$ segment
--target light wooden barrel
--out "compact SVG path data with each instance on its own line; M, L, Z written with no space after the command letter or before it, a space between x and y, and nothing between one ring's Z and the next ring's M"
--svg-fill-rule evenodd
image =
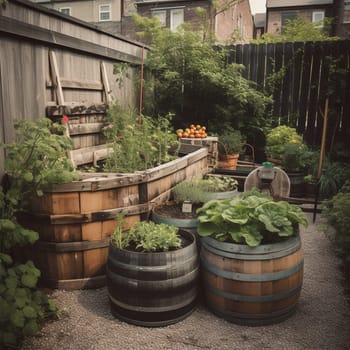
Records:
M116 248L112 243L110 247L107 268L107 279L108 293L111 304L111 308L113 315L129 323L142 326L152 327L163 326L175 323L187 317L194 309L196 305L198 294L199 260L194 236L188 231L180 230L180 234L187 245L178 250L154 253L140 253Z
M141 219L141 214L148 211L148 204L140 204L138 184L133 182L134 177L110 175L95 177L90 175L87 179L67 184L58 185L49 192L45 192L44 196L32 200L30 212L23 216L22 221L25 226L39 232L39 240L32 246L26 247L24 253L27 259L32 260L41 272L40 285L51 288L68 289L97 288L106 284L106 266L108 254L109 240L117 224L116 216L118 212L122 212L126 215L125 220L125 230Z
M213 313L233 323L255 326L271 324L281 321L292 315L296 308L303 282L303 254L299 235L283 242L251 248L245 245L222 242L206 237L201 239L201 271L206 303Z

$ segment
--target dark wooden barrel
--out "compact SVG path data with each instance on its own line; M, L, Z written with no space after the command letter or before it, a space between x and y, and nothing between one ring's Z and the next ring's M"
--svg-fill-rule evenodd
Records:
M223 242L207 237L201 239L201 270L205 299L208 306L216 315L234 323L254 326L265 325L279 322L292 315L295 310L297 302L299 298L303 280L303 254L299 235L283 242L251 248L248 246Z
M193 234L184 230L179 231L186 245L180 249L168 252L146 253L140 253L116 248L113 244L110 244L107 266L107 284L112 314L120 319L132 324L150 327L164 326L178 322L188 316L195 309L198 293L199 259Z
M287 174L290 180L290 197L304 197L305 195L305 182L304 177L305 175L301 172L287 172Z

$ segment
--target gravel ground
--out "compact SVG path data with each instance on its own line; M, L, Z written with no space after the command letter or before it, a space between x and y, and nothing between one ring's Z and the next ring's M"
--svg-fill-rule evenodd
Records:
M288 319L278 324L260 327L239 326L228 322L215 316L201 303L195 311L186 319L171 326L156 328L147 328L130 325L113 317L110 312L106 289L70 291L55 290L52 296L61 311L61 319L46 324L38 335L25 341L21 350L33 349L38 350L70 349L79 350L140 349L145 350L172 349L176 350L213 349L218 350L231 349L286 349L290 350L305 349L350 349L350 305L344 292L342 274L339 269L340 261L333 253L330 241L331 232L324 233L317 230L318 221L301 232L305 256L304 284L296 313Z

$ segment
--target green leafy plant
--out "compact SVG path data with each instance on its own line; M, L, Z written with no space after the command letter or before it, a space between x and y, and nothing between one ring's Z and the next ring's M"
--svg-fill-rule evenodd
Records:
M109 154L104 166L104 171L115 172L133 172L137 170L143 170L151 168L176 158L176 154L179 146L176 136L171 125L171 114L164 117L153 118L145 116L141 117L131 110L127 110L116 104L110 107L107 116L108 125L103 129L112 150Z
M120 224L121 226L122 222L120 220L111 238L112 243L119 249L127 249L142 252L163 252L181 248L181 239L178 234L178 228L176 227L161 223L162 224L157 224L151 221L141 221L136 223L133 227L123 233Z
M298 224L307 225L307 220L305 215L300 208L284 201L276 202L271 198L266 195L258 195L254 192L252 193L247 193L242 196L227 200L215 200L205 203L202 208L197 209L199 224L197 231L199 235L205 237L209 236L218 240L248 245L254 247L262 243L269 243L279 241L294 235L298 232Z
M190 201L193 203L203 203L207 201L207 194L210 193L232 191L236 190L238 187L238 182L233 178L228 176L220 175L212 175L208 174L203 178L197 178L187 179L181 182L174 186L172 192L175 202L180 203L186 201Z
M153 48L148 53L145 62L145 70L152 75L152 80L145 81L145 94L153 97L146 100L153 103L144 106L146 113L163 115L169 111L175 113L174 122L177 127L195 120L201 125L207 125L212 132L221 133L223 124L229 124L239 129L244 125L260 125L265 123L265 105L271 99L255 89L254 85L248 80L244 78L244 66L228 62L226 49L222 47L214 47L210 37L203 41L202 33L194 32L191 28L184 25L175 32L162 27L160 23L154 20L136 15L132 17L140 30L139 35Z
M326 218L329 224L333 226L335 230L335 240L334 240L336 252L345 262L350 263L350 197L350 192L339 192L329 200L323 202L322 216Z
M31 196L42 195L44 189L55 183L70 181L77 178L77 174L68 158L66 152L71 148L71 140L62 134L65 126L53 123L48 119L40 119L33 122L23 120L15 122L16 142L11 144L0 144L6 151L5 170L7 174L7 184L5 189L0 187L0 333L0 345L8 347L14 347L26 336L36 333L44 320L56 313L56 309L52 302L42 293L36 290L36 285L41 272L30 261L23 263L15 262L11 255L16 247L34 243L38 238L38 233L23 227L17 220L18 214L26 209Z
M321 197L325 199L330 198L339 192L342 187L350 177L350 165L346 163L338 162L330 162L326 160L323 165L321 175L318 182L319 186L319 190Z
M230 176L212 174L208 174L204 176L204 180L208 183L208 192L218 192L233 191L237 189L238 187L238 181L234 178Z
M1 311L0 316L0 345L14 348L23 337L34 335L38 331L45 320L56 315L57 309L53 302L43 293L35 289L40 273L30 261L24 264L14 264L9 255L0 253L0 307Z
M305 172L310 167L312 163L314 158L314 154L309 148L306 144L302 143L303 144L293 143L287 143L284 148L284 152L282 156L282 163L283 167L287 172L290 171Z
M245 140L243 136L239 130L236 130L229 126L223 128L224 131L220 134L218 135L219 145L219 152L222 154L238 154L240 153L245 142Z
M14 125L16 132L16 139L14 143L0 144L6 150L5 168L6 172L10 179L10 187L7 194L7 198L11 197L11 201L15 208L23 208L27 199L33 194L39 195L43 195L43 189L54 183L60 183L69 182L79 177L67 155L72 146L71 140L63 134L65 126L53 122L46 118L42 118L34 121L22 120L16 121Z
M277 159L282 160L285 150L285 145L290 143L293 144L297 144L301 145L303 143L302 136L297 133L295 128L292 128L285 125L281 125L272 129L267 133L266 138L266 152L269 157Z

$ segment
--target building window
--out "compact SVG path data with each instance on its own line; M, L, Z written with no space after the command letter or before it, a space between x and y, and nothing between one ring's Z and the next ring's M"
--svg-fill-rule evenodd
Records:
M282 28L281 28L283 33L283 28L285 27L288 22L288 21L293 20L297 18L297 12L295 11L283 11L281 17Z
M312 14L312 22L320 22L324 20L325 15L324 11L314 11Z
M71 13L71 9L70 7L67 7L63 8L59 8L59 11L64 14L67 15L69 15L70 17Z
M344 3L344 15L343 22L346 23L350 23L350 1L345 0Z
M170 10L170 28L173 32L174 31L178 28L178 26L184 22L184 10L182 9L174 9Z
M105 4L103 5L99 5L99 21L110 21L111 19L111 5L109 4Z
M152 16L157 17L160 21L161 24L164 28L166 25L166 10L152 10L151 12Z

